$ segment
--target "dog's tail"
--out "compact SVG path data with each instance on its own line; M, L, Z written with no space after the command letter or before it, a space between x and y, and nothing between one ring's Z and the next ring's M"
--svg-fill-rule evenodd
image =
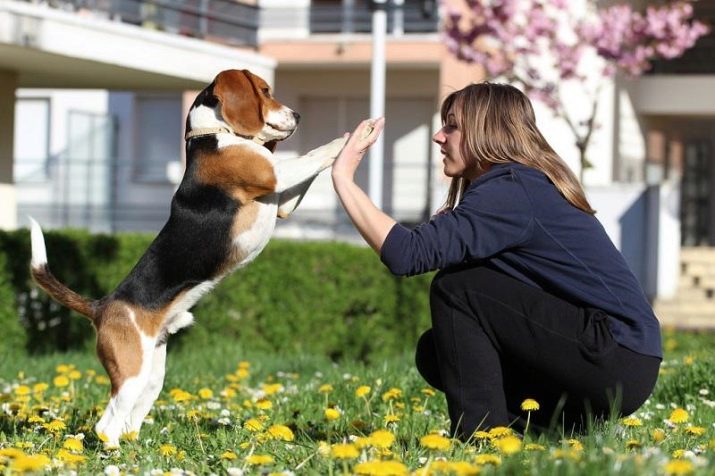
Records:
M31 217L29 217L31 224L31 245L32 249L31 270L32 277L36 284L48 293L54 300L94 321L95 314L94 310L95 308L94 303L79 295L57 280L49 270L46 248L43 234L40 225Z

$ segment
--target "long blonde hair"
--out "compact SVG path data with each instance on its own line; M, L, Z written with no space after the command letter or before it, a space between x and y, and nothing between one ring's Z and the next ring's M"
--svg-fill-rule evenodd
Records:
M454 114L457 126L462 133L461 152L468 166L481 172L490 164L516 162L543 172L571 205L587 213L594 213L577 178L567 165L550 146L536 126L534 110L528 97L515 87L505 84L484 82L472 84L450 94L443 102L441 108L442 124L446 123L448 114ZM471 180L461 177L454 177L451 182L447 198L443 209L453 209L459 202Z

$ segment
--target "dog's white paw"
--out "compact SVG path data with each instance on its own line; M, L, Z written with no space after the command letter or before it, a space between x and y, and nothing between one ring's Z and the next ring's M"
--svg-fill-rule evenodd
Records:
M194 317L191 312L184 311L174 316L171 320L167 325L166 330L169 334L174 334L183 328L190 326L194 321Z

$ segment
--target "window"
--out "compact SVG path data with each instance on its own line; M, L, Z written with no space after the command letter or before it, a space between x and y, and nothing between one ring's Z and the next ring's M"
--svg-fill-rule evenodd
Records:
M15 111L14 152L14 175L16 183L45 181L48 177L49 142L50 138L50 98L20 98L16 100Z
M145 182L164 183L168 182L167 167L170 162L177 161L181 158L182 134L182 116L181 97L177 95L137 95L135 101L135 128L136 133L134 175L137 181Z

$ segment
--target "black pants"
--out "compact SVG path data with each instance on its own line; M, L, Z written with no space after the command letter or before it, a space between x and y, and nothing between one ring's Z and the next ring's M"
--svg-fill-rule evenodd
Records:
M600 310L579 307L485 266L473 266L440 271L432 282L430 297L433 327L422 335L417 345L416 358L417 368L428 383L446 394L453 435L466 439L476 430L498 426L519 425L527 414L519 409L523 399L532 398L540 404L540 410L531 413L530 428L568 433L583 430L589 418L608 418L611 414L626 415L638 409L651 393L657 378L661 359L640 354L621 346L614 340L607 324L608 316Z

